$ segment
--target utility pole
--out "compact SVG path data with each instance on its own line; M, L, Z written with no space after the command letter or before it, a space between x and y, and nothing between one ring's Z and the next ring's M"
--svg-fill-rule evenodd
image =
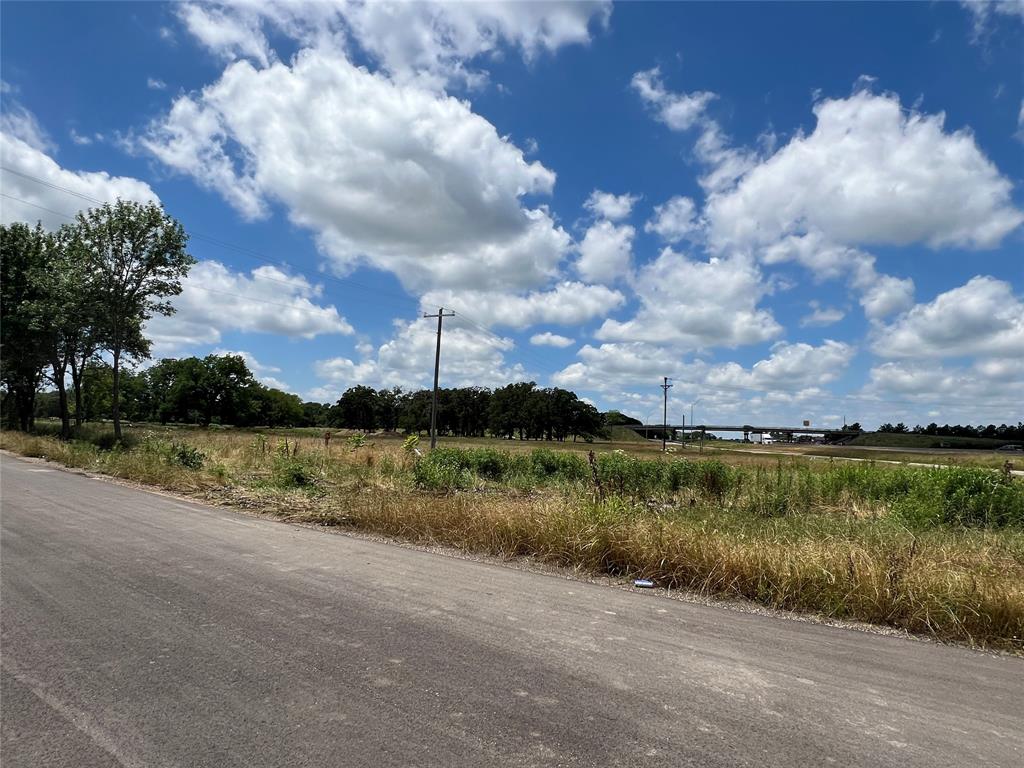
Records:
M663 389L663 416L662 449L664 453L666 451L667 429L667 401L668 391L673 385L669 383L670 379L667 377L663 377L663 384L659 386Z
M431 415L430 433L431 441L431 449L436 448L436 424L437 410L441 340L443 317L452 317L455 313L449 311L447 314L442 306L436 315L424 314L423 318L432 318L436 317L438 322L437 330L434 375Z

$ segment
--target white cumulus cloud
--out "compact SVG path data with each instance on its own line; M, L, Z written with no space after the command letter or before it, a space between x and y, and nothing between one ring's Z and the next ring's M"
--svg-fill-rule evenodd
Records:
M620 292L601 285L590 285L573 281L562 281L548 289L519 294L506 291L468 290L461 291L443 290L430 291L421 298L421 305L424 310L436 311L437 307L455 308L456 313L464 309L474 321L489 326L502 326L520 329L539 324L578 325L605 314L625 304L625 298Z
M160 200L147 183L134 178L113 176L105 172L74 171L64 168L42 149L6 131L0 133L0 159L5 169L2 175L4 193L10 197L0 198L0 217L5 225L17 221L33 223L40 220L45 228L53 230L71 221L67 216L73 216L80 210L95 206L94 200L113 202L119 198L143 202Z
M321 247L342 270L364 262L395 273L408 288L471 286L532 288L554 277L571 240L543 207L523 207L522 196L551 193L556 175L538 162L528 162L517 148L464 102L356 68L339 53L309 48L297 54L291 65L277 63L260 70L243 60L230 65L220 80L196 94L179 96L168 115L154 123L139 143L162 162L218 192L245 217L264 217L272 201L284 203L293 222L313 230Z
M787 145L745 174L733 190L712 196L706 208L713 242L717 245L769 245L790 234L816 232L832 243L903 245L919 241L931 246L994 247L1024 220L1024 215L1011 201L1012 185L982 152L968 128L946 132L944 114L929 115L903 109L897 97L860 91L845 99L824 100L814 107L817 123L811 135L797 135Z
M486 71L474 68L474 60L501 55L503 45L517 49L527 62L569 44L588 44L592 29L605 26L611 14L611 3L606 0L507 3L497 2L411 2L347 0L304 2L300 0L265 0L259 3L229 2L182 5L179 14L187 29L201 44L224 59L248 58L264 66L278 58L267 34L283 35L307 47L330 45L341 50L355 43L394 78L405 81L414 80L437 89L453 81L477 86L487 79Z
M617 225L603 218L588 228L579 247L579 258L576 263L576 269L584 280L609 283L626 276L630 270L632 255L632 243L636 230L630 225Z
M574 339L550 332L545 332L536 334L530 337L530 343L536 346L549 346L557 348L565 348L571 346L575 343Z
M642 306L633 318L622 322L612 319L605 320L595 336L604 341L667 344L680 351L708 349L715 347L733 347L764 342L778 336L782 330L769 311L757 306L768 290L757 266L749 259L738 257L725 259L712 258L708 261L694 260L666 248L656 259L640 269L634 286Z
M933 301L917 305L880 330L874 344L874 349L880 356L893 358L996 357L1024 359L1024 300L1014 294L1010 283L988 276L976 276L963 285L938 295Z
M697 218L696 204L691 198L683 196L674 196L664 204L655 206L654 215L644 226L646 232L655 233L668 243L675 243L685 238L692 237L701 231L701 226Z
M353 328L334 306L316 303L322 290L302 276L291 275L274 266L260 266L247 274L234 271L216 261L201 261L192 267L183 284L183 292L172 300L176 313L168 317L156 316L147 323L147 334L154 342L155 352L159 355L175 354L185 348L219 343L225 331L257 332L309 339L322 334L353 334Z
M629 217L640 196L629 194L616 195L595 189L584 203L584 207L596 216L611 221L619 221Z

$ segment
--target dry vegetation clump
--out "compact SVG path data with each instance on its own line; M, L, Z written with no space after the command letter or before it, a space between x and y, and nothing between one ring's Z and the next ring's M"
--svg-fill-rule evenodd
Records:
M292 520L357 528L425 543L438 543L507 558L530 556L591 572L649 578L664 586L757 601L769 606L873 622L983 646L1024 650L1024 483L994 471L962 467L945 469L786 460L771 464L671 457L643 458L615 451L596 454L548 449L505 451L492 447L442 449L420 456L413 440L336 439L328 452L318 438L230 431L140 431L131 433L128 444L104 447L102 435L69 442L5 431L0 440L3 448L195 495Z

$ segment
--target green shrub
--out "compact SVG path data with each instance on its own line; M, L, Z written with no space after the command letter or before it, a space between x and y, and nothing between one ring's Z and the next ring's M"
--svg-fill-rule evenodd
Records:
M186 443L175 442L170 443L168 455L169 460L173 463L186 468L197 470L202 468L207 457L203 452L192 446Z
M906 496L896 501L893 509L908 522L920 526L943 524L961 527L1001 528L1011 526L1024 526L1024 483L1016 479L1003 477L997 471L977 468L957 467L922 470L918 481Z
M506 471L508 455L493 448L482 448L465 452L465 463L476 472L479 477L493 481L499 481L503 479Z
M136 436L130 433L124 433L120 439L117 439L112 431L108 432L104 431L90 435L87 440L102 451L122 450L128 451L136 447L140 441Z
M467 451L456 449L436 449L417 461L412 470L415 484L423 489L450 491L467 489L473 485L473 475L470 469L470 460Z
M531 452L530 457L531 466L534 476L540 479L557 479L569 482L581 481L589 476L589 468L585 459L578 454L565 451L557 451L546 448L538 448Z
M732 469L721 461L715 460L706 460L698 463L698 485L704 492L720 498L735 485L735 475Z
M277 455L274 460L273 469L273 482L277 487L289 489L293 488L306 489L314 489L319 487L319 478L316 471L308 466L303 460L290 456Z

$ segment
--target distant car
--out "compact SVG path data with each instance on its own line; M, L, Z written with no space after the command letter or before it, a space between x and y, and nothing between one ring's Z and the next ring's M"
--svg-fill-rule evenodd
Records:
M1002 452L1024 452L1024 445L1014 444L1008 444L1006 445L1000 446L995 450Z

